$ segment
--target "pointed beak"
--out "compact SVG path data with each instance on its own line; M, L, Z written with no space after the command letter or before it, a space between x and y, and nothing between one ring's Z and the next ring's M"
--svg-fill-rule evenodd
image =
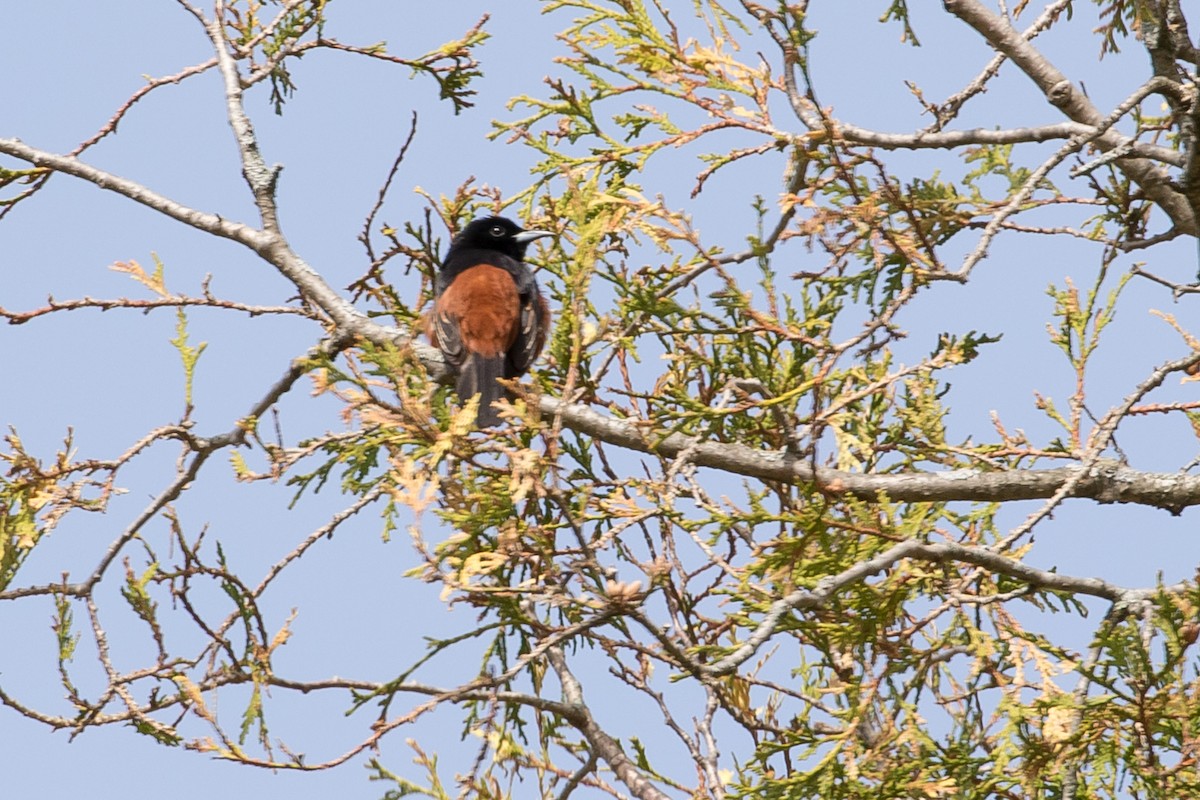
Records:
M516 242L523 245L527 244L539 238L556 236L557 234L551 231L535 230L521 231L513 237Z

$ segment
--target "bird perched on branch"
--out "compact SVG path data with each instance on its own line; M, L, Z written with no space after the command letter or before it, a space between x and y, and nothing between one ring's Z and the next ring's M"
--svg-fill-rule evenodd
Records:
M507 218L493 216L472 221L453 240L436 279L434 308L427 321L427 335L457 370L456 392L463 403L479 394L478 427L495 427L501 420L492 402L512 395L498 380L515 378L525 373L544 345L550 320L549 308L532 273L522 260L530 242L553 233L539 230L524 230Z

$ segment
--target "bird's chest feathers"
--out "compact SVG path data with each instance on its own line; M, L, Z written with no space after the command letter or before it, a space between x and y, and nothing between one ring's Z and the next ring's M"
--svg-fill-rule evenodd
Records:
M516 282L506 269L488 264L481 264L462 271L453 278L443 293L442 307L445 312L456 319L460 336L470 351L486 356L499 355L511 347L517 335L521 301Z

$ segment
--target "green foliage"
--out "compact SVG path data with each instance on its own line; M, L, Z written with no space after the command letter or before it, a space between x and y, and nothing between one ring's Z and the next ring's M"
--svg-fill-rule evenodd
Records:
M682 457L657 469L616 466L607 447L529 412L537 391L600 401L617 418L638 420L653 441L677 433L800 458L857 474L1030 464L1051 453L1081 453L1085 415L1078 397L1064 414L1041 402L1068 430L1070 443L1034 446L948 439L946 370L986 357L998 334L945 330L925 356L904 364L897 353L905 313L947 269L938 254L1028 184L1033 172L1007 144L964 149L967 170L957 182L933 175L899 179L875 152L820 132L798 137L780 131L768 110L779 83L767 66L739 60L738 37L765 23L788 43L804 78L809 32L801 9L754 7L750 16L714 3L697 4L688 37L660 4L555 0L545 10L575 15L563 34L569 78L550 79L548 97L513 100L526 116L498 123L496 131L538 152L534 183L513 200L538 227L564 231L566 237L534 256L559 312L533 392L516 405L525 424L483 438L470 430L471 407L460 410L403 355L365 347L344 366L323 365L322 386L344 400L358 426L353 434L326 441L322 466L292 478L301 489L318 489L339 470L344 492L388 495L384 536L394 533L401 504L418 516L409 533L424 559L408 575L442 586L443 600L475 609L478 625L467 635L437 639L381 691L356 694L355 707L398 703L406 681L437 656L474 642L480 682L512 689L528 677L541 697L545 665L531 657L550 630L573 652L602 650L626 688L662 700L650 664L682 682L701 665L736 658L785 597L814 591L906 540L980 547L1019 564L1028 545L997 530L998 505L864 500L821 485L710 484ZM725 789L734 796L795 798L1044 796L1084 756L1074 746L1092 720L1058 685L1079 660L1021 621L1012 606L1082 615L1087 611L1073 596L970 564L907 560L778 618L774 647L704 686L723 715L751 736ZM696 159L696 197L716 173L762 158L782 166L787 189L776 203L750 198L756 230L739 253L709 243L687 213L643 192L643 178L677 149ZM545 776L545 758L578 749L561 714L464 700L464 734L486 738L491 761L463 779L483 796L509 796L493 784L495 769ZM1082 379L1129 276L1103 296L1108 260L1084 298L1071 286L1052 290L1058 327L1051 334ZM437 201L437 214L453 228L495 200L465 187ZM668 786L648 737L628 737L622 743L636 767ZM637 635L662 606L671 610L672 645ZM434 259L427 234L410 228L405 252L428 268ZM377 777L398 784L390 796L441 793L398 778L377 762ZM1047 199L1027 199L1019 213L1063 200L1057 187L1043 179ZM378 292L385 313L414 318L400 300ZM886 12L916 44L903 2ZM419 520L434 512L448 533L433 539ZM723 152L707 142L732 130L744 138ZM1096 780L1118 773L1117 760L1097 758ZM642 654L640 665L621 663L624 648ZM794 256L803 245L822 259Z
M0 167L0 189L6 189L14 184L28 184L33 183L39 178L44 180L50 173L47 169L38 167L23 169L10 169ZM6 209L13 206L30 194L30 190L25 190L12 197L0 197L0 208Z
M7 469L0 477L0 592L13 582L19 569L35 547L54 529L65 514L72 510L103 511L113 487L89 476L95 469L90 463L73 461L73 435L69 432L51 464L45 464L28 451L16 431L11 430L4 438L5 450L0 450L0 464L7 464Z
M373 759L368 766L371 771L370 780L395 783L397 788L387 791L382 797L386 800L398 800L405 797L421 796L441 800L450 800L451 795L447 793L438 775L437 768L437 757L429 755L414 743L409 743L417 754L414 762L426 772L428 777L428 785L423 785L401 777L382 765L378 759Z
M1105 22L1095 31L1102 36L1101 55L1120 52L1120 41L1129 37L1130 33L1141 27L1138 12L1139 3L1128 0L1093 0L1094 4L1101 8L1101 17Z
M206 347L206 342L194 347L188 344L189 340L187 328L187 317L181 306L177 311L176 337L169 342L179 353L183 368L185 380L184 385L185 406L190 409L193 405L193 388L196 366L200 356Z
M974 198L978 201L983 201L984 194L978 187L980 180L988 176L995 176L1005 180L1007 191L1014 192L1026 183L1032 175L1031 169L1013 162L1013 145L982 146L967 149L964 155L965 162L975 164L974 168L964 176L964 181L973 191ZM1045 186L1053 191L1052 186Z
M264 2L249 0L245 4L231 3L225 6L226 22L231 42L244 49L261 48L263 58L268 66L267 73L271 88L270 101L276 114L282 114L284 104L292 95L296 88L284 57L293 43L301 39L310 32L321 38L328 0L317 0L284 6L279 0ZM262 12L269 11L274 7L282 7L280 15L274 19L265 18Z
M901 22L903 29L903 41L909 42L914 46L920 46L920 43L911 25L908 8L906 0L894 0L880 20L884 22L893 21Z
M384 42L364 46L344 44L326 36L324 30L331 0L306 0L286 3L281 0L236 0L223 4L226 32L231 44L250 55L251 79L256 82L266 78L271 88L269 102L277 115L282 115L284 106L296 90L289 59L300 58L307 50L323 47L356 53L410 67L413 75L423 75L436 81L441 99L451 101L456 114L474 105L470 98L476 93L470 84L482 74L472 52L490 37L481 29L486 17L460 37L413 59L390 55Z
M1049 398L1039 397L1039 407L1069 433L1072 452L1078 452L1084 440L1083 426L1085 413L1084 402L1089 363L1100 344L1102 331L1113 321L1120 293L1133 275L1127 274L1120 277L1116 286L1105 295L1100 294L1107 277L1108 265L1115 254L1110 252L1106 256L1091 288L1083 299L1068 277L1065 289L1050 287L1047 292L1054 301L1053 315L1058 321L1057 327L1048 326L1051 342L1060 349L1071 363L1075 376L1076 392L1071 396L1069 417L1064 417Z

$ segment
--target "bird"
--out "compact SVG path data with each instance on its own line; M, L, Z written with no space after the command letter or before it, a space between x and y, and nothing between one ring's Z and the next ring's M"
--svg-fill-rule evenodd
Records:
M525 230L509 219L497 215L473 220L453 239L435 279L433 312L427 317L426 332L429 339L457 369L456 393L463 404L478 394L479 400L476 424L479 429L496 427L502 420L492 403L511 394L498 380L516 378L525 373L543 348L550 322L550 309L531 271L523 261L528 244L537 239L556 234L542 230Z

